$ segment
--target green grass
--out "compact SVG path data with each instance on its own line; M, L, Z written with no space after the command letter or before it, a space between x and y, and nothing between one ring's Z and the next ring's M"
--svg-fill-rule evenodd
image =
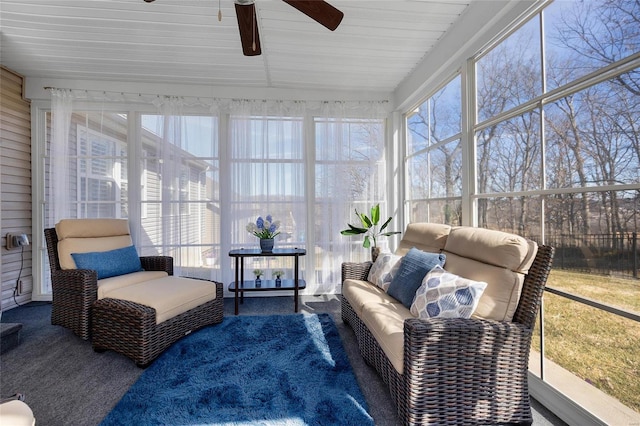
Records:
M629 407L640 412L640 323L549 293L544 294L545 330L545 356ZM633 312L640 313L640 280L598 276L557 270L553 270L546 285ZM534 349L539 350L539 338L535 336L533 342Z

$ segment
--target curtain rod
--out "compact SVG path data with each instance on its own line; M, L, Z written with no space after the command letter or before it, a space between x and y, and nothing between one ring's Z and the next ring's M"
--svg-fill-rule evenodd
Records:
M155 94L118 91L112 91L100 90L60 88L49 86L44 86L43 89L48 91L51 90L60 90L79 91L87 93L94 92L103 93L104 95L111 94L130 95L145 96L161 98L193 98L198 100L202 98L205 99L220 100L243 101L251 102L260 101L264 102L273 101L305 102L310 102L307 100L293 100L271 99L259 99L237 98L227 98L203 96L185 96L167 95ZM311 102L320 102L325 104L332 103L364 102L368 103L373 102L377 102L385 104L390 102L387 100L365 101L359 100L354 101L342 100L320 100Z

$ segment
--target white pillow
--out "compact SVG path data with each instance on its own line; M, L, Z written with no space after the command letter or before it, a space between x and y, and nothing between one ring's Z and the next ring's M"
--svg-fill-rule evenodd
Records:
M367 280L372 283L381 288L386 292L392 280L400 265L401 256L396 255L389 253L380 253L369 272Z
M431 270L424 278L421 285L417 291L410 310L413 315L419 318L469 318L478 306L479 299L486 288L488 283L467 279L448 272L438 265Z

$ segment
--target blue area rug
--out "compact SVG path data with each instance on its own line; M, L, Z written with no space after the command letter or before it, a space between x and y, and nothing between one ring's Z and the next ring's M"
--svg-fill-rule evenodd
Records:
M373 420L367 412L366 402L359 388L340 339L338 331L329 314L299 315L239 316L227 318L220 324L202 329L180 340L159 357L140 377L103 421L102 425L337 425L373 425Z

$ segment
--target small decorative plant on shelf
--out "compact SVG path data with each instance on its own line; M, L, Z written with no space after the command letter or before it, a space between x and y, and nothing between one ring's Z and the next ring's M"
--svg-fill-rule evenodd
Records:
M272 274L275 278L275 283L276 287L282 286L281 285L281 278L284 274L284 271L280 270L274 270Z
M377 238L383 236L389 236L401 233L397 231L388 231L383 233L393 218L389 217L381 226L378 226L380 219L380 208L378 203L370 209L370 216L368 216L364 213L360 213L356 208L355 212L361 223L361 226L356 226L348 223L349 228L341 231L341 234L347 236L352 236L365 234L363 245L364 248L371 248L372 261L375 261L381 249L377 245Z
M256 287L259 287L261 283L261 276L265 273L260 269L254 269L253 272L256 278L255 277L255 281Z
M271 215L266 215L266 217L259 216L255 223L251 222L246 225L246 230L260 239L261 251L269 252L273 250L274 242L275 237L281 233L278 230L280 226L280 221L274 221Z

